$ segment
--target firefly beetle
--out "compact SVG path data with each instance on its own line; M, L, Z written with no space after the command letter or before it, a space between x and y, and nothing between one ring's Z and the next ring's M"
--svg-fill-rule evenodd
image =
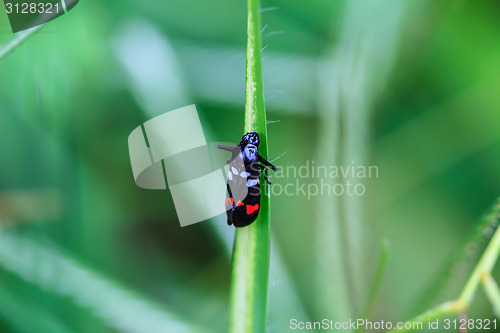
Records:
M227 186L226 206L227 220L228 225L232 224L236 227L244 227L254 222L258 215L260 207L260 196L261 192L260 185L260 176L263 170L266 183L271 184L267 177L267 166L277 172L277 168L257 153L260 142L260 138L257 132L249 132L244 135L241 140L235 147L217 146L220 149L232 152L231 160L227 161L229 168Z

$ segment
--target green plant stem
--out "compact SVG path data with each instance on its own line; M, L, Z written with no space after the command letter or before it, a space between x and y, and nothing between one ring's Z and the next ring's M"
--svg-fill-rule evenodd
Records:
M481 276L481 282L483 286L485 292L490 302L493 306L493 312L496 317L500 319L500 290L497 284L489 272L484 272Z
M463 291L459 298L463 302L468 305L471 303L480 282L481 274L485 273L490 273L497 260L500 253L500 233L497 229L493 236L484 253L480 260L476 266Z
M427 323L436 319L449 315L462 313L465 309L464 304L458 301L448 301L437 306L407 321L407 322L411 322L414 328L410 329L395 329L388 332L388 333L395 332L403 333L404 332L413 332L419 330L416 325L417 323L421 323L423 328L425 329Z
M378 261L376 272L365 303L360 313L359 318L367 318L372 308L373 304L377 297L382 283L384 274L386 270L387 264L390 255L391 243L387 240L383 240Z
M466 238L460 251L453 255L451 259L436 276L436 277L430 288L421 293L422 297L414 304L412 313L419 312L418 307L424 304L424 308L434 300L443 294L447 290L456 285L455 281L459 280L466 281L467 275L471 273L474 267L474 263L478 262L481 254L486 248L490 239L486 230L494 228L497 220L498 210L494 208L480 217L467 238ZM456 266L468 267L463 273L454 269ZM471 251L471 248L478 250ZM492 207L498 207L497 204Z
M419 322L425 325L431 320L450 315L458 314L467 311L471 304L481 281L481 279L485 274L490 275L493 268L500 254L500 232L497 227L486 249L474 269L458 299L454 301L446 302L420 315L409 320L411 322ZM495 224L498 223L500 206L500 202L498 199L492 208L486 215L493 219ZM415 329L395 329L388 332L410 332L415 331Z
M16 36L15 38L10 41L4 46L0 48L0 60L4 57L20 45L21 45L24 40L31 36L41 28L41 25L40 25L25 31L19 32Z
M255 222L246 227L237 228L234 241L230 296L229 323L228 331L238 333L264 332L266 323L266 311L269 263L269 197L262 192L259 215ZM260 6L259 0L248 0L247 60L246 75L245 132L258 132L260 136L259 154L267 159L267 136L263 86L262 78Z

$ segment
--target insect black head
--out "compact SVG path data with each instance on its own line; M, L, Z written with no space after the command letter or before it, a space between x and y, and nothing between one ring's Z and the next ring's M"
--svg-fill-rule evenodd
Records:
M248 144L252 144L258 147L260 142L260 138L257 132L249 132L242 137L242 140L239 145L243 148Z
M238 145L242 152L243 156L243 160L247 163L254 162L258 160L258 147L260 140L258 133L254 132L249 132L242 137L242 141Z

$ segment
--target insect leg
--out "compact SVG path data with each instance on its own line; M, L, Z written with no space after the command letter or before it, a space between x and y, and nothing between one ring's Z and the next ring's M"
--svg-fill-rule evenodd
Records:
M264 169L264 177L266 181L270 186L271 184L271 183L268 178L268 170L265 166Z
M227 186L228 196L230 198L234 198L232 194L232 192L229 185ZM235 209L235 207L236 207L234 202L235 201L231 202L232 208Z
M217 145L217 148L223 150L227 151L231 151L231 152L236 148L232 147L225 146L219 145Z
M228 208L227 205L228 202L226 201L226 208L227 222L228 225L232 225L233 223L233 211L235 208L234 201L231 202L231 206L233 206L229 209L227 209ZM234 199L233 198L233 196L229 184L227 187L227 196L226 200L228 200Z
M264 171L263 172L264 178L269 185L271 185L271 183L268 178L268 169L265 167L261 165L258 165L259 167L260 172Z
M260 162L265 165L271 168L272 170L277 171L277 168L268 161L261 156L259 154L258 157L259 162Z

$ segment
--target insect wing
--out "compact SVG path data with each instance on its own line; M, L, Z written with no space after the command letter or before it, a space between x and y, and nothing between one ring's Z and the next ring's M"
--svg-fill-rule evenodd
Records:
M249 195L242 201L235 202L235 207L231 211L231 222L237 227L243 227L248 225L255 221L259 213L260 205L260 195Z
M244 201L248 194L247 182L247 178L249 174L246 171L244 163L240 153L229 163L228 178L227 176L228 193L230 198L233 198L233 204L235 204L239 201Z

